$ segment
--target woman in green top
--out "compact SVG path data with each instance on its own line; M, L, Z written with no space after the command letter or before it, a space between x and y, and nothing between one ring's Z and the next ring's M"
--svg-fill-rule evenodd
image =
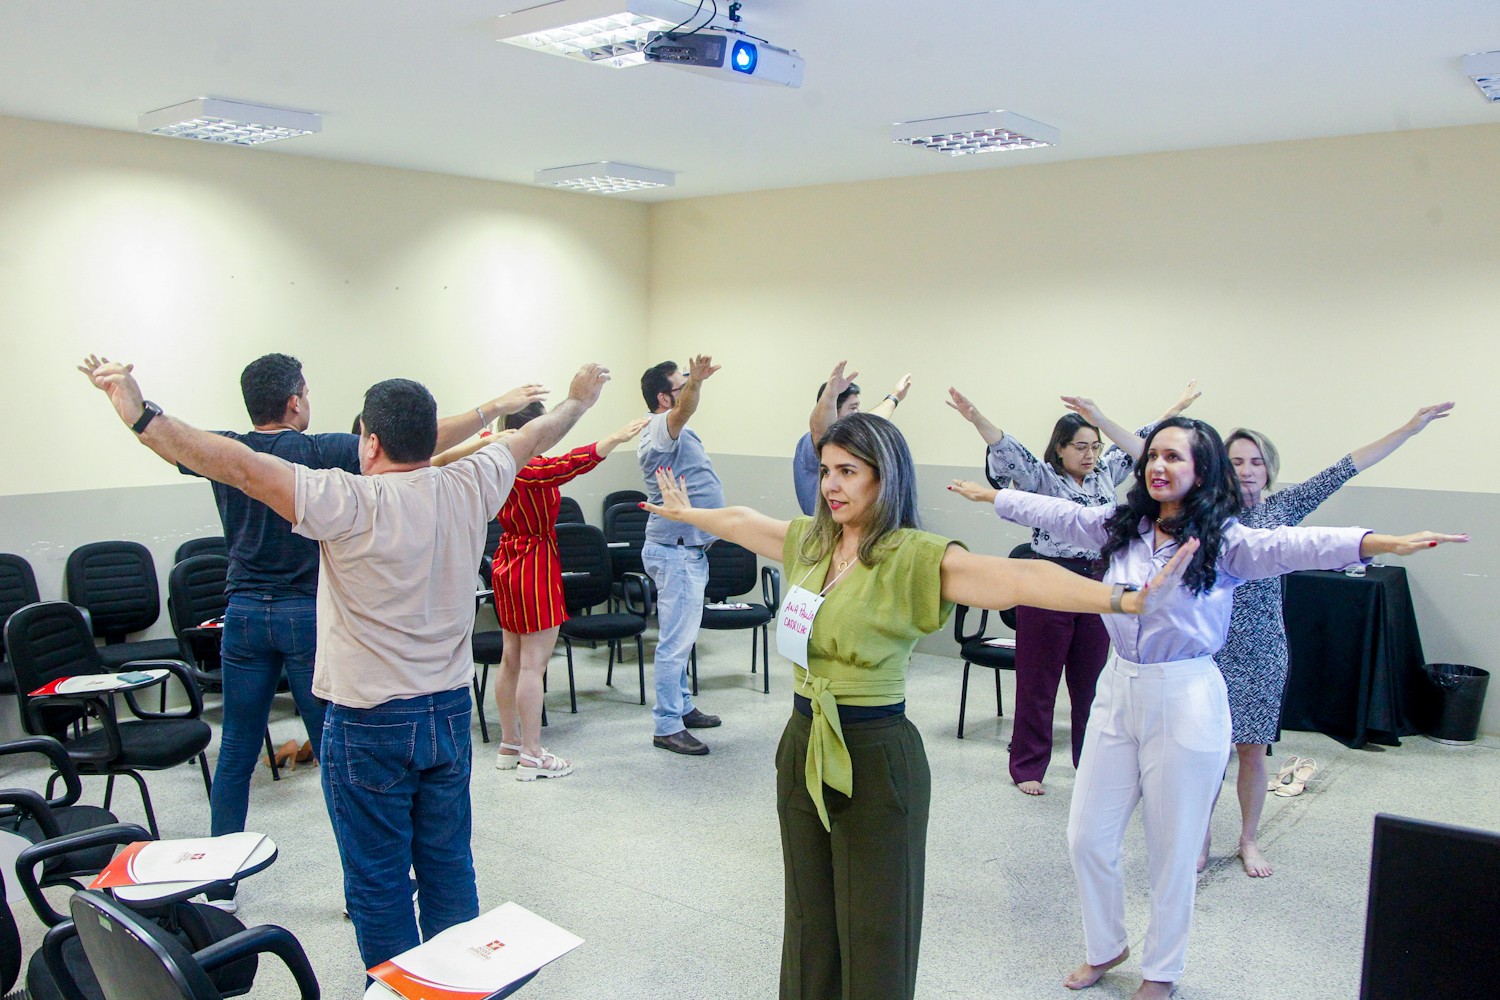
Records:
M920 735L904 715L904 679L916 641L942 627L956 603L1001 610L1019 604L1065 611L1137 614L1172 589L1196 544L1190 541L1149 586L1138 593L1110 587L1043 561L1015 560L970 554L962 544L919 530L913 461L902 434L884 418L860 413L840 419L819 440L820 486L816 515L782 522L745 507L695 509L668 470L657 470L664 502L643 507L670 519L685 522L783 563L790 588L779 615L778 646L796 661L794 709L777 752L778 794L786 882L781 991L782 1000L892 1000L913 995L921 930L930 776ZM796 649L797 620L804 624L805 653Z

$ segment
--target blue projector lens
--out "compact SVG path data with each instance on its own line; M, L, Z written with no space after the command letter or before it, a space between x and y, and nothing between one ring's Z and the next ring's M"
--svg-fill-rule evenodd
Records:
M746 74L753 74L758 60L758 53L757 48L754 44L738 39L733 46L731 58L731 66L734 71Z

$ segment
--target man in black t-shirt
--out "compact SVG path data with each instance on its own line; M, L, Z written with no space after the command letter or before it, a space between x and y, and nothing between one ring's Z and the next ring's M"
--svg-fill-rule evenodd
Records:
M217 836L244 830L248 806L248 790L276 689L284 670L310 741L303 751L317 753L321 743L325 705L311 693L315 653L319 549L317 543L292 532L290 523L266 506L234 488L214 481L212 485L228 545L228 598L222 642L224 703L222 732L211 797L211 834ZM305 434L310 422L309 392L299 361L285 354L268 354L247 365L241 376L241 391L254 429L247 433L219 431L253 449L305 467L360 473L360 437L342 433ZM546 396L546 389L530 383L464 413L439 420L438 452L478 432L488 422ZM184 475L198 474L179 465ZM217 904L232 910L232 901Z

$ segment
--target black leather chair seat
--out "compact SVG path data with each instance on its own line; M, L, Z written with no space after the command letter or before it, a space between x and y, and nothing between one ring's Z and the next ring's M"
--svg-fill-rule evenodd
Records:
M611 613L590 615L571 619L563 623L560 628L561 633L572 639L582 641L604 641L630 637L644 633L646 626L646 620L638 615L623 613Z
M499 630L483 632L476 632L472 634L471 643L473 657L477 663L484 663L497 664L501 662L503 647L503 633Z
M0 659L0 694L16 694L15 676L11 665L7 659Z
M734 630L758 627L768 622L774 617L770 610L763 604L755 604L745 609L719 609L705 608L702 617L701 627L710 630Z
M60 873L97 873L107 866L114 856L116 845L105 844L100 847L85 849L43 861L43 878L49 879ZM53 809L52 814L63 836L119 822L114 814L98 806L80 805ZM47 838L34 819L28 817L14 827L7 823L7 828L34 844Z
M207 747L213 737L209 725L198 720L177 719L157 721L123 721L118 724L122 748L120 757L111 762L115 769L127 768L145 770L162 769L174 766L197 755ZM108 737L102 726L97 726L78 738L63 742L70 754L107 753ZM79 761L79 771L90 772L94 770L89 764Z
M154 659L166 659L181 660L182 654L178 641L174 638L112 644L97 649L105 670L109 672L120 672L125 664L132 661Z
M84 953L80 939L74 936L63 943L62 952L64 960L73 979L85 997L102 997L102 991ZM42 953L39 948L28 962L26 984L31 1000L66 1000L47 966Z
M974 664L997 669L1015 669L1015 649L985 645L982 639L974 639L962 644L961 649L962 658Z

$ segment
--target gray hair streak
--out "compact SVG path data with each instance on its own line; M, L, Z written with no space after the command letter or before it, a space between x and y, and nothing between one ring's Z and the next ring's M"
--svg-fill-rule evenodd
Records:
M825 446L835 444L872 468L879 482L879 490L861 525L859 561L867 567L875 565L890 533L903 528L920 529L914 462L904 437L891 421L869 413L855 413L836 421L816 444L820 455ZM834 522L826 499L820 489L812 525L804 536L798 554L805 563L816 563L831 555L842 533L841 527Z

